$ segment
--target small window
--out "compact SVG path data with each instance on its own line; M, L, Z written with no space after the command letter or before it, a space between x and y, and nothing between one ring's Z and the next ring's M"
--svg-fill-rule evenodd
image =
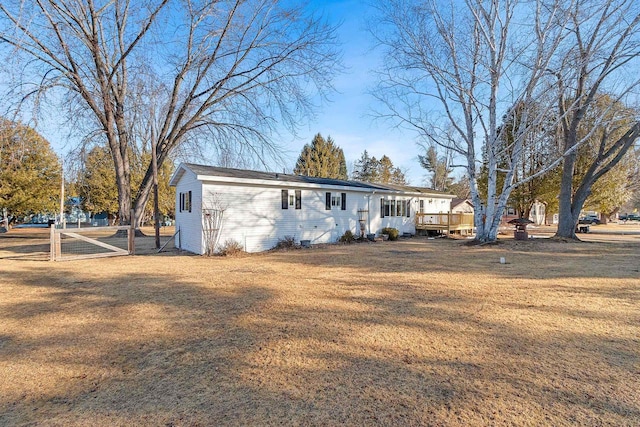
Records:
M390 212L390 202L389 200L385 200L384 203L384 216L387 217L391 215Z
M396 216L396 202L395 200L391 200L390 203L390 216Z
M404 216L404 209L403 211L404 201L402 200L398 200L397 203L397 216Z
M293 195L289 195L289 206L295 206L295 195L291 194Z
M419 211L420 213L424 213L424 200L419 200Z
M192 205L191 201L192 197L192 191L188 191L187 193L184 193L183 204L183 210L186 211L191 212L192 208L191 205Z

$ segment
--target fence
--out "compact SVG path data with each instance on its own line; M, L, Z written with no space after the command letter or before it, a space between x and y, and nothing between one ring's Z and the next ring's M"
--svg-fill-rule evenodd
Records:
M474 214L470 213L417 213L415 218L416 220L416 229L433 230L446 230L450 231L461 230L469 230L474 228Z
M61 261L118 256L134 254L135 230L129 226L95 227L81 228L57 229L51 226L50 233L50 259L53 261Z

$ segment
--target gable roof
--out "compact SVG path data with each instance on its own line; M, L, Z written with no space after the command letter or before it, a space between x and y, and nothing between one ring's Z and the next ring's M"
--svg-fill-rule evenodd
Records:
M452 198L451 207L453 209L458 206L463 204L466 203L472 207L473 207L473 205L472 201L468 199L458 198L457 197L453 199Z
M454 195L422 187L405 186L389 184L384 184L326 178L313 177L281 173L259 171L211 166L188 163L181 163L170 179L170 186L176 186L186 169L192 171L200 181L221 181L252 184L260 183L264 184L268 182L278 185L286 184L293 185L299 184L317 187L335 187L350 188L355 190L396 193L406 193L423 194L427 196L440 196L453 199Z

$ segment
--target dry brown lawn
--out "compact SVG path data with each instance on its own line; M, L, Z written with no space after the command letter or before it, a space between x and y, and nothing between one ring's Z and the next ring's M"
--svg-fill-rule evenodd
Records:
M395 242L330 246L230 258L188 256L175 253L56 263L35 260L32 253L46 250L46 240L16 238L14 231L0 237L0 425L140 425L163 426L227 425L359 425L407 426L428 425L597 425L640 426L640 234L606 240L594 234L592 243L567 243L545 240L518 242L508 239L497 245L470 248L460 240L414 238Z

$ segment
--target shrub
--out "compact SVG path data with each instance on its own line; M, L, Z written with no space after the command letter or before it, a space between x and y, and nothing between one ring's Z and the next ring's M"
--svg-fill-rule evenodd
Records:
M389 240L397 240L399 235L399 233L398 229L389 227L387 227L382 229L382 234L386 234L389 235Z
M344 234L341 236L339 240L340 242L349 244L354 242L355 240L354 234L353 234L351 230L346 230Z
M244 252L243 245L237 241L233 239L227 239L221 246L218 252L219 255L224 256L232 256L240 254Z
M288 249L296 247L295 240L296 239L292 236L284 236L283 238L279 238L278 241L275 246L275 249Z

